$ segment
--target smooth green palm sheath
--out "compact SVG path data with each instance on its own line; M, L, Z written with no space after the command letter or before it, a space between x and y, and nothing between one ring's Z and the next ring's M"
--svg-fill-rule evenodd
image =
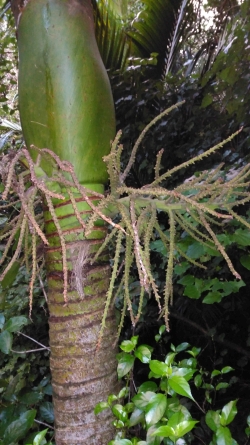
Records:
M79 182L86 184L105 183L108 178L105 164L101 158L110 152L110 141L114 138L115 130L114 108L109 81L96 44L92 15L91 2L84 0L33 0L28 3L21 16L18 29L19 67L19 105L21 121L26 144L28 148L33 145L39 148L49 148L63 160L71 162ZM47 174L51 175L50 164L41 166ZM35 159L38 153L31 151L31 155Z
M31 0L21 10L17 1L12 2L13 11L22 11L16 17L18 26L19 70L19 104L22 127L26 145L35 163L39 152L32 145L39 149L46 148L54 152L60 162L70 161L74 168L77 180L89 189L102 193L107 179L106 166L101 158L110 152L110 141L114 138L115 126L114 107L108 78L97 48L94 33L91 0ZM89 216L90 207L76 189L71 189L62 200L47 196L44 200L45 234L49 242L45 255L48 285L48 295L53 396L55 415L56 445L105 444L113 437L110 418L96 418L93 413L95 405L113 392L116 380L116 352L111 346L116 328L112 311L106 322L107 328L102 344L96 352L96 347L109 281L110 272L106 254L96 264L90 265L90 261L106 233L103 223L96 226L87 239L68 194L70 192L78 214L83 220ZM40 165L48 177L56 177L57 169L50 156L47 160L43 158Z

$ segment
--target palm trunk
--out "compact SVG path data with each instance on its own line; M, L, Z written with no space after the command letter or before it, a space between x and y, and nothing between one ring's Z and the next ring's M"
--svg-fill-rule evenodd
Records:
M115 129L114 108L109 82L96 45L91 5L91 0L12 0L12 6L17 25L19 54L19 108L24 137L28 149L35 162L38 151L31 146L51 149L62 161L71 161L78 181L88 189L102 193L107 177L106 167L102 158L110 151L110 141L114 136ZM109 314L102 344L96 352L96 347L110 275L108 259L104 254L99 263L91 265L90 261L105 235L106 228L97 221L94 231L86 239L70 200L54 201L55 215L50 214L51 209L44 209L46 235L50 243L46 253L46 264L48 283L48 301L50 317L51 368L55 417L56 445L105 445L112 437L112 424L106 414L95 417L93 411L96 403L106 399L107 394L114 392L116 383L116 351L112 346L116 327L113 313ZM80 214L84 220L89 214L89 207L78 194L75 198ZM43 159L42 167L48 178L55 176L56 166ZM67 286L67 301L65 301L65 277L66 271L68 275ZM67 263L63 266L63 255L66 251ZM62 243L62 236L65 240L65 247Z
M87 241L79 232L81 228L76 218L71 216L73 212L70 202L60 202L55 208L66 242L69 290L66 304L63 295L63 276L60 239L49 212L45 211L47 234L50 244L46 254L46 263L49 291L48 297L50 317L49 322L50 328L51 368L57 445L106 445L112 438L111 420L108 414L95 416L93 412L95 405L102 400L106 400L108 394L115 391L117 382L115 352L112 346L116 326L114 314L110 313L107 319L103 340L100 348L96 350L97 343L105 301L105 296L109 282L110 268L105 253L100 263L91 265L90 261L101 243L106 231L104 226L98 226ZM88 214L85 203L78 201L78 208L84 218L84 211ZM82 292L78 289L82 281Z

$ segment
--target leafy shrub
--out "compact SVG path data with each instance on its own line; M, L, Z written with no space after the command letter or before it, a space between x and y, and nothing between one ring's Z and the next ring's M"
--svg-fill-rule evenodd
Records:
M152 358L154 352L151 346L144 344L138 345L138 336L134 336L129 340L123 341L120 346L122 352L118 354L118 379L125 378L127 384L117 395L111 394L106 401L98 404L95 409L95 415L106 409L110 409L114 416L113 426L118 430L115 438L108 445L171 445L179 443L177 439L184 438L184 444L197 443L198 438L205 443L210 439L210 445L223 444L237 445L237 442L232 438L230 427L237 414L237 400L233 400L223 405L218 409L213 409L216 397L233 383L233 379L228 380L227 374L234 370L230 366L226 366L219 370L215 369L210 373L200 367L199 360L200 348L192 347L187 343L183 343L175 347L172 343L169 351L162 361ZM148 379L136 388L133 378L133 369L136 358L149 369ZM166 326L161 326L158 333L155 337L155 342L161 342ZM249 427L249 415L246 421L248 426L245 431L246 436L250 436ZM194 392L202 403L198 403L194 397Z

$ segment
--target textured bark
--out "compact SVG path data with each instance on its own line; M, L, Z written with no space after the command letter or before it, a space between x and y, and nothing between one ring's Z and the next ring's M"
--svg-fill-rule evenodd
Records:
M45 209L47 233L50 244L46 254L46 263L49 292L48 296L50 317L49 322L50 329L51 367L56 434L56 445L106 445L113 436L113 431L109 412L104 412L96 417L93 412L95 405L117 389L115 350L112 345L116 328L114 313L110 311L106 324L106 328L100 348L96 350L97 343L105 302L105 296L109 282L110 267L105 254L100 263L91 265L90 260L94 253L100 245L107 229L103 226L99 225L88 240L84 239L79 223L73 215L73 210L69 202L59 202L55 208L64 234L67 239L67 263L69 271L68 278L68 300L66 304L63 297L63 283L62 254L59 237L49 212ZM81 281L84 295L80 296L76 288L76 273ZM78 199L78 207L83 217L87 205Z

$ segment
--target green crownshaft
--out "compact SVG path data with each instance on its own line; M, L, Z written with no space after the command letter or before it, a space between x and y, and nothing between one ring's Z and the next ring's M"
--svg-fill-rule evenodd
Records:
M61 159L69 161L73 164L78 180L83 184L99 183L104 184L107 180L106 167L102 159L110 151L110 142L113 138L115 133L115 118L113 101L109 81L97 47L95 38L91 6L90 2L83 0L30 0L20 18L18 29L19 63L19 104L21 120L25 141L28 149L32 144L39 148L48 148L55 152ZM44 163L43 167L47 174L51 174L51 166ZM31 150L31 155L35 159L37 155L37 151Z

